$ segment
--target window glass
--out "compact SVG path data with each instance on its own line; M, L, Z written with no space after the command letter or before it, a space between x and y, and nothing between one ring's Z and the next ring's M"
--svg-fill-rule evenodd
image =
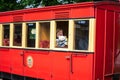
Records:
M50 42L50 22L43 22L45 23L40 23L40 37L39 35L40 41L40 48L49 48L50 44L49 46Z
M75 45L75 50L88 50L88 46L89 34L89 20L79 20L75 21L75 43L74 41Z
M14 42L13 40L13 46L21 46L22 44L22 24L14 24L14 40L13 38Z
M56 24L56 48L68 48L68 21L57 21Z
M27 26L28 26L28 30L27 35L28 33L27 40L27 47L35 47L35 43L36 33L36 24L34 23L28 23Z
M3 34L4 32L3 42L3 46L9 46L9 41L10 37L9 39L10 29L10 25L3 25L3 30L4 28L3 32L4 30Z

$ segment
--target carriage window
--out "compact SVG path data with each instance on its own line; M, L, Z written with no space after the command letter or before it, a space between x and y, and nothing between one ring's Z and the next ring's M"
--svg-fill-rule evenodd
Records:
M39 35L40 41L40 48L49 48L50 38L50 23L48 22L43 22L45 23L40 23L40 37Z
M27 32L28 30L27 35L28 33L27 40L27 47L35 47L35 43L36 33L36 24L34 23L29 23L27 24L28 28Z
M21 42L22 38L21 40L22 34L22 24L14 24L14 37L13 46L21 46L22 44Z
M75 21L75 43L74 41L75 45L75 48L73 49L78 50L88 50L88 46L89 36L89 20L77 20L79 21Z
M4 30L3 35L4 33L3 42L3 46L9 46L9 38L10 40L9 36L10 30L10 25L3 25L3 32Z
M56 48L68 48L68 21L57 21L56 24Z

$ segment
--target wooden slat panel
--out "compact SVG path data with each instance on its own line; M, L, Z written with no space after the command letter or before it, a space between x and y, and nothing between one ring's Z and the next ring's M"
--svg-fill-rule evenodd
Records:
M89 44L88 49L90 52L94 52L95 48L95 38L96 28L95 24L96 26L96 20L94 19L90 19L89 34Z
M50 24L50 49L53 49L55 46L56 40L55 42L56 36L56 22L55 21L51 21Z
M3 42L3 27L1 23L0 25L0 46L2 46Z
M39 43L40 45L39 41L40 43L40 36L39 38L40 34L40 23L38 22L36 22L36 42L35 47L38 48L39 48Z
M22 46L24 49L27 45L27 28L26 23L23 23L22 26Z
M74 48L74 20L69 20L69 37L68 42L69 40L68 44L68 48L69 50L73 50Z
M10 23L10 46L13 46L13 41L14 37L13 33L14 35L14 24L12 23Z

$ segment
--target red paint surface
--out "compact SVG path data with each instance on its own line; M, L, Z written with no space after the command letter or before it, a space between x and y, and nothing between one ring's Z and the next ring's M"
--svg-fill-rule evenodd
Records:
M1 50L0 48L0 71L5 72L11 73L11 55L9 51L9 49L5 48L7 49L2 48Z
M95 79L94 80L98 78L101 79L103 79L103 75L104 71L103 73L104 69L103 71L104 67L104 48L105 40L104 42L105 38L105 11L101 9L96 9L97 13L96 11L96 18L97 16L96 20L97 18L96 24L97 28L96 26L96 40L95 51L95 55L94 53L95 57L94 55L95 61L95 65L94 63L95 67L94 65L95 71L94 76L95 74Z
M16 74L23 75L23 66L24 68L23 61L23 50L15 49L10 49L9 54L10 52L11 58L10 56L11 60L11 66L12 70L11 73Z
M71 74L71 80L77 80L81 79L88 80L93 80L93 54L86 55L81 53L76 55L73 54L72 58L74 59L72 60L73 62L72 66L73 64L73 74Z

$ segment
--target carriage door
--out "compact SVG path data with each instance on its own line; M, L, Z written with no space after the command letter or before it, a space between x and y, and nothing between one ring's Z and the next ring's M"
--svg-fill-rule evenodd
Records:
M26 41L27 45L26 45L28 50L24 50L24 59L23 57L24 65L24 75L27 76L34 78L44 79L46 80L50 80L51 71L50 67L51 69L51 63L49 51L50 31L50 22L38 22L34 23L27 23L27 39Z
M68 43L69 35L68 37L69 31L69 26L68 28L69 24L69 21L65 20L60 20L56 21L52 21L51 24L51 43L50 48L54 50L52 51L50 51L51 57L51 79L54 80L70 80L70 73L69 75L70 71L70 62L67 58L71 57L70 56L70 53L68 51Z
M70 80L71 67L70 62L70 53L66 52L61 52L53 51L52 53L51 51L51 56L52 54L51 59L52 60L51 63L52 68L51 71L51 79L54 80Z
M10 35L12 42L11 40L11 44L9 44L15 48L10 49L11 59L12 61L11 65L12 63L12 73L15 74L23 75L23 50L19 48L23 47L22 46L22 23L14 23L16 24L11 23L11 37Z

